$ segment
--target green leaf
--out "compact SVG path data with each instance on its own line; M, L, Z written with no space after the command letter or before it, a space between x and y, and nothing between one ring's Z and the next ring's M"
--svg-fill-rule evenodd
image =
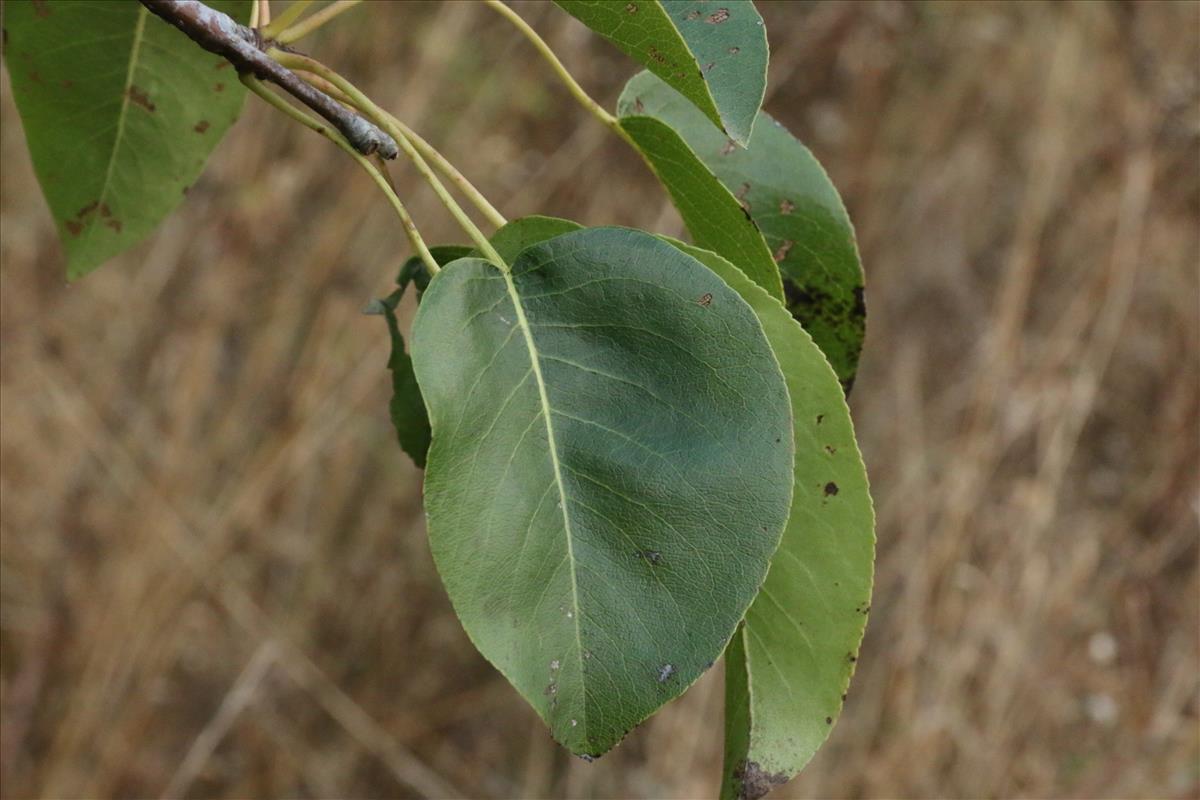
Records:
M837 378L813 340L778 301L747 279L737 268L719 256L677 243L727 282L754 310L785 374L793 410L795 445L795 485L789 520L765 581L726 653L726 752L722 797L752 800L798 773L824 741L840 711L865 627L873 579L874 521L865 468L856 445L851 419Z
M750 0L723 0L717 3L694 0L556 0L557 4L671 85L731 139L743 145L749 141L757 112L764 97L769 49L762 19Z
M429 283L430 277L423 261L419 255L414 255L403 264L397 278L399 288L402 293L411 282L416 289L419 297L424 291ZM430 247L430 253L439 267L475 252L472 247L464 245L444 245Z
M622 116L621 125L669 193L696 243L704 248L718 253L735 263L758 284L781 300L784 295L780 272L758 228L733 195L702 163L678 134L665 123L648 116Z
M434 432L424 484L431 550L452 602L471 639L546 720L555 738L574 752L594 758L611 748L627 731L697 679L724 648L762 581L790 507L793 453L790 406L783 377L754 313L721 279L695 259L643 232L603 227L568 233L528 247L512 263L511 274L475 257L449 263L429 284L413 328L414 363Z
M397 280L399 288L391 297L370 306L370 312L385 315L391 337L392 349L388 365L393 377L393 393L389 406L391 418L402 448L419 467L424 467L430 440L430 426L425 405L393 311L410 282L416 288L419 300L429 283L429 274L420 256L413 256L403 264ZM530 245L583 227L577 223L563 219L534 215L512 221L497 230L490 240L494 248L507 260L512 260ZM478 250L462 245L431 246L430 253L439 267L469 255L479 255Z
M764 247L782 269L788 306L828 358L848 392L855 376L865 330L862 269L852 226L837 191L811 152L764 111L747 149L733 148L682 96L645 71L629 81L617 105L622 124L642 146L672 194L696 243L732 261L760 283L756 270L762 270L761 258L746 260L761 253L733 250L723 228L732 228L734 214L728 198L701 206L695 185L703 185L702 171L715 176L757 225L765 242ZM678 142L668 147L654 142L671 137L659 130L656 140L643 131L653 128L646 119L665 124L686 142L687 154ZM694 175L687 184L682 175Z
M239 112L245 90L226 61L195 46L183 33L153 17L141 4L124 0L41 0L6 3L7 60L16 102L36 172L67 253L69 278L77 278L141 240L175 207L202 170L205 160ZM250 0L226 0L210 4L244 22L249 16Z
M418 467L424 467L430 442L430 426L421 393L414 374L410 356L406 353L403 339L392 303L381 301L379 305L388 325L392 347L388 367L392 374L393 394L389 404L390 416L402 449L409 455Z

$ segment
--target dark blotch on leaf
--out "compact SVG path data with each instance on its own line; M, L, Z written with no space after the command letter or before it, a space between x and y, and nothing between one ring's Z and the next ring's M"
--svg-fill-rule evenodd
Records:
M39 18L45 18L49 16L51 12L45 0L33 0L34 13Z
M824 414L818 414L816 418L816 424L821 424L823 420L824 416Z
M213 87L214 92L219 93L223 91L225 87L224 83L218 82Z
M210 125L208 121L202 120L195 124L193 129L196 133L201 134L205 133L209 129Z
M730 12L725 8L721 8L708 16L705 21L710 24L719 24L724 22L730 18Z
M779 210L782 215L790 215L795 208L794 203L788 199L782 199L779 205Z
M697 301L698 305L705 307L710 306L713 298L713 295L710 293L704 293Z
M736 46L731 46L733 47L728 48L728 53L731 55L735 55L740 52L740 48Z
M636 13L638 10L638 6L634 3L630 3L626 5L625 9L627 13L632 14Z
M82 232L82 224L74 220L66 220L65 226L71 235L77 237Z
M763 770L759 764L753 761L743 760L735 769L733 775L736 782L737 796L738 800L757 800L767 794L772 788L782 785L787 782L788 776L784 773L769 773Z
M145 91L131 84L127 91L127 95L130 101L150 112L154 112L156 108L155 104L151 101Z
M793 240L784 240L774 252L773 257L776 263L782 262L787 256L794 245Z
M830 481L824 485L824 492L825 496L830 496L837 495L839 490L838 486L834 482Z

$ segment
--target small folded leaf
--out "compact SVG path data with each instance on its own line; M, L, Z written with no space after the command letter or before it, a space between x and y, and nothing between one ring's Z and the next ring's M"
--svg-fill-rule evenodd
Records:
M452 602L471 639L546 720L554 737L574 752L595 757L613 747L627 731L692 683L722 651L762 581L790 507L792 462L790 402L778 365L752 309L717 276L694 258L643 232L603 227L567 233L524 249L507 273L479 258L449 263L429 284L414 323L414 365L430 414L434 435L424 485L431 550Z
M405 347L393 306L384 300L380 305L389 329L392 348L388 366L392 374L393 394L389 404L390 416L402 449L409 455L418 467L424 467L430 442L430 427L423 399L414 374L410 356L405 351Z
M795 444L795 487L789 521L763 586L726 652L726 750L722 798L754 800L798 773L825 740L840 711L865 627L873 580L874 521L866 474L840 384L821 351L783 306L719 256L676 243L723 278L754 310L783 369L793 409Z
M423 260L419 255L414 255L404 262L397 278L397 283L402 293L410 283L416 288L419 298L429 283L430 277ZM463 257L473 252L471 247L463 245L442 245L429 248L434 261L441 266Z
M617 105L622 124L648 156L674 198L696 243L729 259L759 283L763 252L769 254L782 272L787 305L828 358L848 392L855 376L865 330L863 275L852 226L837 191L811 152L764 111L747 149L733 148L681 95L645 71L629 81ZM734 247L725 231L733 228L733 201L755 222L765 241L761 248ZM705 183L701 173L716 177L730 195L703 204L696 198L718 194L710 190L704 196L695 188ZM670 129L687 144L662 144L671 136L648 123L649 118Z
M753 280L780 300L785 296L779 270L758 227L736 198L705 166L679 135L667 124L653 117L622 114L620 124L666 188L695 242L701 247L718 253L735 264Z
M763 20L750 0L724 0L718 3L693 0L556 0L557 4L671 85L732 140L744 145L750 139L752 128L765 92L768 55L768 47Z
M197 47L180 31L151 16L142 4L125 0L43 0L5 5L6 55L13 91L35 170L67 254L69 278L77 278L144 238L179 202L240 110L245 90L227 61ZM243 22L248 19L250 0L215 0L210 4Z

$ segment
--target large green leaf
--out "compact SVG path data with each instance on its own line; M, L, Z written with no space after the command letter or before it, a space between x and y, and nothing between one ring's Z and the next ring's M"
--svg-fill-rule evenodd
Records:
M697 187L705 183L702 172L715 176L757 226L765 240L765 249L782 270L788 306L824 352L848 391L855 375L865 329L863 275L852 226L837 191L811 152L764 111L747 149L734 148L683 97L648 72L643 72L629 81L617 105L624 127L632 133L670 190L696 242L725 256L757 280L762 258L747 260L761 252L738 252L729 245L727 229L733 229L735 212L727 196L701 206ZM687 144L674 143L668 133L648 123L649 118L668 127ZM672 141L669 147L658 140Z
M480 259L455 260L430 281L414 323L414 365L434 429L424 487L432 552L458 615L472 640L546 720L555 738L576 753L595 757L612 747L627 731L694 681L722 651L759 587L790 508L793 452L790 404L778 363L750 306L702 263L646 233L602 227L568 233L525 248L507 273Z
M6 55L16 104L21 116L33 164L67 254L69 278L77 278L144 238L182 199L184 192L200 173L208 155L237 116L245 90L226 61L195 46L183 33L151 16L141 4L127 0L40 0L36 3L22 1L5 3ZM249 16L250 0L224 0L210 4L243 21Z
M769 48L762 19L750 0L723 0L719 4L702 0L556 0L557 4L675 88L730 138L743 145L749 141L756 116L764 96Z
M782 305L721 257L677 243L724 279L754 309L784 372L793 408L795 447L795 486L790 516L768 576L726 653L726 757L722 797L752 800L799 772L825 740L841 708L865 627L873 579L874 521L866 474L840 384L821 351Z

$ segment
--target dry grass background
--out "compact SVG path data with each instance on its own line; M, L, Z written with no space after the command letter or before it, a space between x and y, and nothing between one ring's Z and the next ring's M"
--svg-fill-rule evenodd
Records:
M1195 797L1200 794L1198 537L1200 437L1200 6L1195 4L762 3L773 51L769 107L825 161L855 220L868 277L869 339L852 402L878 505L879 563L874 610L847 708L828 745L780 797ZM721 676L710 675L594 765L567 757L520 699L471 647L448 606L425 545L418 474L396 446L387 420L386 330L358 310L387 289L407 246L365 177L324 142L253 101L184 205L150 242L68 287L48 216L32 177L7 81L3 81L0 372L2 791L6 798L198 797L705 797L719 773ZM485 8L463 3L371 3L333 26L310 46L436 143L512 218L532 211L680 233L679 221L637 158L569 100L521 39ZM633 65L549 4L517 3L594 94L611 104ZM410 169L396 175L431 241L460 240Z

